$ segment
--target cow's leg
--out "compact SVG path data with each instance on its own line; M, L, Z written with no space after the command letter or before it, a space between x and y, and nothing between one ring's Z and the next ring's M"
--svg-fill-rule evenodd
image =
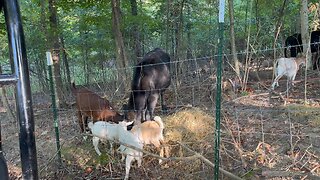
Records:
M153 119L154 115L152 114L154 114L154 110L156 106L158 98L159 98L159 94L156 92L154 92L149 96L148 101L147 107L150 118L149 116L148 119Z
M9 179L9 176L7 163L5 159L2 151L0 151L0 177L3 179Z
M162 111L166 113L168 110L168 109L165 103L164 96L164 90L162 91L160 91L160 99L161 103L160 101L161 105Z
M147 101L146 97L146 93L144 92L138 92L140 93L135 96L135 107L134 107L136 111L136 115L135 120L138 124L142 122L140 121L145 121L145 113L146 101Z
M296 57L297 51L297 47L291 47L290 50L290 56L292 57Z
M288 54L287 50L288 52L288 48L290 52L290 47L286 45L285 49L284 50L284 54L286 58L288 57L287 52Z
M312 53L313 66L313 70L315 70L319 69L319 51L318 51L314 53Z

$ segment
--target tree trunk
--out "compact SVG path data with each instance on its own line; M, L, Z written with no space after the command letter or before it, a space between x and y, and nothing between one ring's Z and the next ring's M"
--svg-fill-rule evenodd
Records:
M183 0L181 1L183 2L175 4L174 17L177 17L175 21L175 36L176 58L177 64L176 68L177 74L181 74L182 72L182 63L181 59L183 59L183 20L183 12L185 1Z
M229 0L229 8L230 26L230 39L231 51L232 57L234 64L234 66L237 77L241 79L240 74L240 70L239 63L236 52L235 38L234 25L234 9L233 0Z
M187 13L188 19L186 23L187 43L188 41L187 46L187 56L186 54L187 59L191 59L192 58L192 54L193 44L190 42L194 42L192 40L191 33L191 29L192 25L191 20L191 9L189 4L186 8L187 8Z
M70 73L71 75L70 70L68 60L67 52L66 52L64 40L63 36L62 35L60 36L62 51L62 55L63 55L62 57L65 70L65 74L67 78L67 80L66 84L67 84L66 88L69 92L70 89L71 79Z
M140 31L137 23L134 21L133 23L132 32L134 48L134 51L136 56L136 60L138 60L140 59L142 55L141 44ZM131 12L133 16L137 17L138 13L137 2L136 0L130 0L131 6ZM133 63L136 64L136 62Z
M39 61L36 61L37 67L38 78L41 85L42 91L45 92L49 90L49 84L47 80L48 79L47 72L47 68L46 61L42 60L43 58L44 53L40 53L38 56ZM46 24L47 26L46 19L46 9L45 2L47 1L40 1L40 6L41 8L39 25L42 32L42 33L47 34L48 34L48 30ZM47 51L48 49L48 37L45 37L44 40L45 42L43 51Z
M45 92L49 90L48 88L49 86L47 82L47 75L46 70L47 68L45 62L47 61L43 61L43 57L40 56L43 54L39 54L37 57L37 60L35 62L36 73L38 80L38 84L42 91Z
M279 13L277 21L275 28L276 30L274 36L274 38L275 36L273 45L274 53L274 59L278 58L277 57L277 52L276 54L277 46L276 48L277 42L277 40L281 31L281 29L283 21L284 11L286 7L287 1L288 0L284 0L282 6L282 7Z
M128 67L128 62L124 44L123 38L120 27L120 0L113 0L111 1L112 9L112 27L114 35L116 48L116 53L117 65L119 71L120 69L126 71L126 69L124 69ZM124 76L120 76L122 79L123 83L125 86L125 90L129 89L129 84L127 80L128 79L127 74L129 73L123 72L120 73Z
M85 29L83 33L82 31L82 36L83 42L82 47L83 59L82 57L83 63L83 68L85 84L88 85L90 85L90 71L88 63L89 63L89 59L88 44L88 31L86 30Z
M63 86L60 69L60 48L59 39L58 26L57 13L56 0L49 0L49 14L50 29L51 29L49 34L50 34L48 39L50 40L51 51L53 63L53 71L55 83L55 89L57 96L57 103L58 107L65 107L66 103L63 96Z
M303 52L306 57L308 57L307 62L307 67L308 69L312 68L312 64L310 56L310 38L308 28L308 0L301 0L300 16L301 20L301 35L303 47Z
M169 37L171 26L170 19L171 15L170 17L171 12L170 10L171 0L167 0L166 5L166 29L165 40L165 44L166 52L168 52L170 39L170 35Z

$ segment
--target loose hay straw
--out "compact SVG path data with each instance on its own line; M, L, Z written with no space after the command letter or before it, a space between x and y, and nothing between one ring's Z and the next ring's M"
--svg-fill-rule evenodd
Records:
M196 143L198 141L206 140L210 140L214 139L214 118L203 111L197 108L192 108L176 112L176 113L165 118L164 122L165 124L165 135L166 141L192 142Z
M165 130L164 129L165 145L165 152L166 156L176 156L181 157L186 156L190 156L190 152L182 148L177 142L181 142L187 145L197 152L203 152L204 148L208 148L209 145L213 153L214 129L214 117L210 116L205 112L197 108L187 108L189 109L184 109L164 118ZM203 170L203 166L200 158L192 161L175 163L171 164L175 170L192 174Z

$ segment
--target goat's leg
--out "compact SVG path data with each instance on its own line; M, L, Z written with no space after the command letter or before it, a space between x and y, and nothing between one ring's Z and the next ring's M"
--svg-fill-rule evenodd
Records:
M274 89L278 82L275 80L274 81L271 86L271 90L275 90Z
M127 180L129 177L129 172L131 167L131 163L134 158L133 156L129 155L127 155L126 158L126 174L124 179Z
M77 114L78 118L78 123L80 127L81 133L84 133L84 126L83 119L81 111L78 110Z
M79 123L81 133L89 133L87 130L86 125L85 127L85 122L87 125L87 121L88 117L83 115L80 110L79 110L77 114L78 116L78 125ZM87 138L86 134L84 137L83 135L83 139L86 140ZM87 126L88 128L88 125Z
M156 140L152 140L151 143L152 144L156 147L157 151L161 152L159 154L160 157L163 157L164 153L164 149L165 148L161 147L161 144L162 140L158 140L160 139ZM159 164L163 163L162 162L162 159L159 159Z
M294 82L296 75L295 73L292 77L291 79L290 77L291 83L291 85L294 86Z
M88 116L83 116L84 118L83 123L84 121L84 128L86 132L90 131L89 127L88 126ZM95 122L95 120L92 121Z
M109 140L110 148L109 152L113 155L114 155L113 144L113 143L114 142L110 141Z
M286 85L290 88L287 89L288 91L292 88L294 87L294 83L295 75L291 78L288 78L288 85Z
M88 117L86 116L82 116L82 123L85 135L86 134L90 134L90 129L88 127ZM82 137L84 138L82 139L87 140L87 136L86 135Z
M164 157L164 147L160 147L160 151L159 155L160 157ZM162 159L159 159L159 164L163 163L162 162Z
M278 82L279 80L283 75L281 75L283 74L279 75L275 78L273 83L272 84L271 90L272 89L273 91L276 85L279 86Z
M94 148L96 152L100 157L101 153L98 147L99 142L99 138L97 137L93 137L92 140Z
M135 158L137 161L138 167L141 167L142 161L142 155L138 157L135 157Z
M287 94L287 98L288 98L288 94L290 87L290 81L288 77L286 85L286 89L285 93Z
M120 147L116 150L121 153L121 161L124 161L125 157L125 154L123 153L125 149L126 148L122 145L120 145Z

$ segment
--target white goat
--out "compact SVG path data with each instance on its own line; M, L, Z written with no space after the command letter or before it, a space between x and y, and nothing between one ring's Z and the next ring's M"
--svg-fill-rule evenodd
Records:
M89 122L88 125L92 133L92 135L94 135L92 140L94 148L96 152L100 157L101 153L98 147L99 141L100 139L115 140L119 141L119 137L125 130L126 132L127 125L129 125L133 123L134 122L130 122L120 121L119 124L113 124L103 121L98 121L93 124L93 122ZM110 149L112 152L113 148L113 142L111 141L109 141L110 145Z
M141 141L146 145L147 144L153 144L160 152L160 156L163 157L164 151L163 147L160 148L160 146L164 139L163 134L164 125L160 117L159 116L155 116L154 119L154 121L146 121L141 124L133 126L133 127L131 130L132 133L138 136ZM160 160L159 158L159 165L162 161L161 158Z
M271 88L273 91L275 86L279 86L278 80L284 75L287 76L287 81L291 83L289 84L292 85L298 70L299 70L299 66L306 63L306 58L304 57L297 57L295 58L281 58L277 59L276 64L276 78L275 78Z
M116 140L120 142L120 143L124 143L135 147L141 149L143 149L143 143L140 141L139 136L140 131L137 131L137 135L136 135L129 131L127 131L127 126L133 123L134 122L128 122L122 121L118 123L120 124L112 124L107 122L101 121L99 121L94 123L89 121L88 126L94 135L93 140L93 145L96 151L100 157L101 153L98 147L99 140L101 139ZM143 153L139 151L130 148L123 145L121 145L118 149L120 152L126 155L126 172L125 179L129 179L129 173L131 165L132 160L137 160L138 162L138 167L142 166L141 165ZM111 150L112 148L112 142L110 141ZM124 160L124 155L123 158Z
M126 174L124 179L127 180L129 177L129 172L131 167L131 163L133 160L137 160L139 168L141 165L143 153L140 151L135 150L129 147L123 146L125 145L119 145L121 146L117 149L122 153L122 160L124 160L124 155L126 155ZM127 144L140 149L143 149L143 144L141 140L139 139L140 133L138 129L137 133L136 131L137 135L132 133L132 132L125 130L120 134L119 139L120 143L122 143Z

